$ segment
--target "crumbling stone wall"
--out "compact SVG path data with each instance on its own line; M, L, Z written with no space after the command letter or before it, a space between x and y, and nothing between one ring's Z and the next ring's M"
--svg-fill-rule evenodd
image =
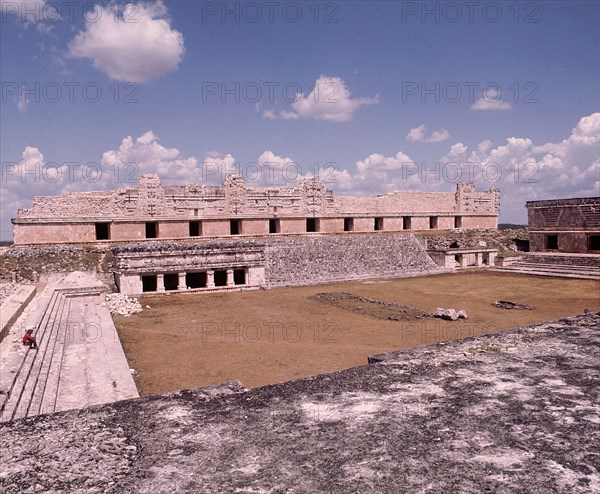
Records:
M305 237L282 239L267 243L265 249L265 279L267 287L305 285L359 279L394 277L440 270L413 234L394 235L326 236Z
M437 234L424 234L420 237L425 239L427 250L447 250L452 248L471 249L475 249L483 247L493 248L498 250L500 255L514 254L518 251L523 249L523 245L527 244L529 237L528 231L525 227L520 229L498 230L493 229L477 231L470 230L456 231L449 232L443 235Z
M25 247L15 246L0 254L0 280L12 280L12 273L15 273L16 281L34 281L34 272L38 275L57 273L68 273L74 271L96 271L98 278L114 288L113 267L113 255L108 249L63 245L65 246L39 247Z
M526 203L531 241L531 251L552 251L578 253L600 253L600 198L591 197L589 198L582 198L530 201ZM548 237L554 237L553 241Z
M398 191L374 197L359 197L337 196L316 178L303 178L298 187L273 187L267 188L247 187L240 176L228 176L222 186L207 187L191 184L180 186L162 186L157 175L150 174L141 176L137 187L100 192L73 193L50 197L35 197L31 208L19 210L13 222L14 240L16 244L34 244L134 240L149 238L179 239L193 236L188 231L189 222L203 221L203 233L194 236L226 236L230 234L230 220L241 220L245 226L235 234L264 235L271 233L306 233L306 228L297 219L317 218L322 224L318 231L324 233L344 232L344 219L356 220L356 231L384 231L445 229L457 226L468 228L496 228L499 209L499 190L477 191L472 183L458 183L455 192L424 192ZM156 231L150 235L146 233L146 223L156 223ZM282 223L273 232L269 225L269 219ZM409 226L402 226L405 219L413 223ZM373 226L376 220L382 222L380 227Z

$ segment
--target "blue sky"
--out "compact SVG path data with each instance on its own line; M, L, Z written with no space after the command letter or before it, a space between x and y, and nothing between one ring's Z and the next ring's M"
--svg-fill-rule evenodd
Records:
M0 58L2 83L0 153L2 164L0 238L11 239L10 219L36 195L131 186L138 173L159 173L165 183L220 183L224 174L239 170L252 185L292 184L299 176L317 172L337 194L371 195L396 190L453 190L458 179L473 178L478 188L498 187L501 192L501 222L526 223L525 200L597 195L600 187L598 88L599 5L595 2L327 2L202 2L182 0L133 3L22 1L1 0Z

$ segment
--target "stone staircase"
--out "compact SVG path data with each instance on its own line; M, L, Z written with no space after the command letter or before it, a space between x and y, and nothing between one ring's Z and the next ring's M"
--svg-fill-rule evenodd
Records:
M548 276L568 278L600 280L600 255L586 254L565 254L531 253L522 256L520 260L507 266L500 268L496 268L497 270L542 276Z
M0 385L5 392L0 395L0 421L7 421L47 413L114 401L139 396L136 389L106 305L103 302L103 287L59 288L49 286L41 293L33 315L29 313L25 327L35 327L38 350L22 346L20 340L12 348L9 357L0 371Z

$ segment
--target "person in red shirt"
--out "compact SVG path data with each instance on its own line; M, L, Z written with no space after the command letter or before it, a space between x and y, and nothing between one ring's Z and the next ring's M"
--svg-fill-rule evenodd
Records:
M33 334L33 329L28 329L22 339L24 345L28 345L30 348L37 349L37 345L36 338Z

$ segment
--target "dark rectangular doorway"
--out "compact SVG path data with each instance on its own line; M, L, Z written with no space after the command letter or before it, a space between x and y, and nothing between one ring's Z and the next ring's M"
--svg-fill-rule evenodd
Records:
M171 291L178 290L179 286L179 278L178 274L175 274L171 273L169 274L165 274L164 277L164 286L166 291Z
M201 226L201 222L199 221L190 221L189 224L189 236L192 237L196 237L201 236L202 232Z
M96 223L95 226L95 232L96 240L109 240L110 238L110 223Z
M272 234L280 233L281 228L280 227L280 220L278 219L270 219L269 222L269 233Z
M146 223L145 224L145 236L147 239L151 239L159 237L158 236L158 226L156 222L148 222Z
M227 285L227 271L225 270L215 270L214 273L214 283L216 287L228 286Z
M156 275L145 275L141 277L142 279L142 291L145 292L156 292L157 290L157 279Z
M246 270L244 269L235 269L234 272L234 284L237 285L245 285L246 283Z
M237 235L241 234L241 220L230 220L230 235Z
M205 288L207 285L207 277L206 272L194 272L186 274L186 286L191 289L200 288Z

